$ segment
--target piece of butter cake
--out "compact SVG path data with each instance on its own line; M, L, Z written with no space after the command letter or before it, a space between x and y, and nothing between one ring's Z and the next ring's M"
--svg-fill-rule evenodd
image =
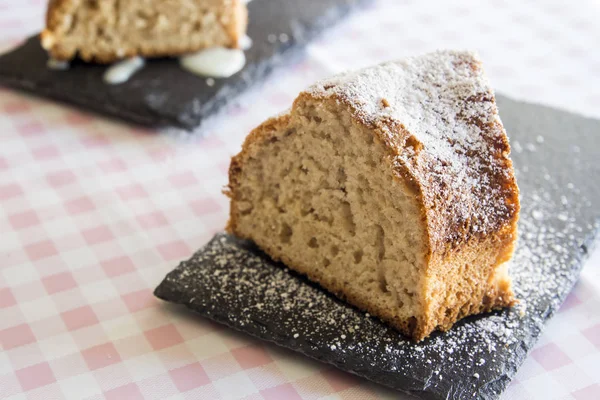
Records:
M78 57L87 62L110 63L120 59L136 56L149 57L174 56L216 46L238 48L246 31L247 19L246 1L240 0L144 0L51 0L47 9L46 26L41 35L41 43L53 59L65 61Z
M397 62L391 62L321 81L298 96L289 112L264 122L248 136L241 152L231 160L228 194L231 199L228 232L251 240L274 259L303 274L346 301L378 317L419 341L435 330L446 330L463 317L512 305L515 301L505 265L512 255L517 235L516 228L520 207L508 140L495 103L495 98L478 58L470 52L441 51Z

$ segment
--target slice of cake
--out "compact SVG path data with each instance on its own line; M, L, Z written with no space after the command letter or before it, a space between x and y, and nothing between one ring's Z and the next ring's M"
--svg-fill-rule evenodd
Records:
M216 46L238 48L246 30L247 18L246 2L241 0L177 0L167 1L161 0L131 1L113 0L51 0L48 6L46 28L41 35L42 46L49 52L51 57L57 60L71 60L77 56L88 62L109 63L119 59L136 56L149 57L174 56Z
M516 239L516 226L520 207L507 138L497 110L494 95L476 55L467 52L441 51L399 62L392 62L326 80L300 94L288 113L266 121L248 136L240 153L232 159L229 175L230 217L228 232L253 241L274 259L279 260L348 302L384 320L419 341L435 330L447 330L462 317L512 305L515 301L505 264L511 257Z

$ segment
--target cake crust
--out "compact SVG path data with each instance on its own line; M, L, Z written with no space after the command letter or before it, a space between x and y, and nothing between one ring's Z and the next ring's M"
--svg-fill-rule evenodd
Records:
M239 48L241 39L245 34L247 26L247 10L245 2L241 0L212 0L206 1L184 0L193 18L184 22L190 24L186 32L176 32L180 23L178 15L169 15L165 12L148 10L147 14L143 7L135 7L133 3L124 3L120 0L98 0L94 2L85 3L80 0L50 0L46 14L46 26L40 35L42 47L47 50L51 57L60 61L69 61L77 57L87 62L106 64L130 57L139 56L148 58L176 56L218 46L233 48ZM89 22L86 18L95 19L99 22L90 33L77 31L78 27ZM117 24L121 19L126 20L126 24ZM84 18L77 15L85 10ZM153 40L146 40L149 32ZM106 42L98 46L98 39ZM203 2L205 7L199 7Z
M510 158L510 147L496 107L494 95L483 73L480 60L474 53L447 51L434 53L400 62L389 63L322 81L299 95L292 108L292 113L310 103L326 103L347 109L354 123L368 129L384 147L389 157L394 160L394 178L410 190L420 205L420 218L425 227L426 248L423 275L428 287L444 287L443 293L427 288L423 298L421 314L410 318L400 318L388 309L374 307L344 288L343 284L325 280L309 268L268 243L257 243L272 257L299 271L348 302L381 318L418 342L435 330L446 330L463 317L513 305L516 301L510 285L510 279L502 266L511 258L517 235L516 231L519 209L518 191ZM231 162L228 194L232 199L228 232L254 240L241 226L239 219L238 194L244 167L257 150L273 140L290 124L291 113L267 121L251 132L238 155Z

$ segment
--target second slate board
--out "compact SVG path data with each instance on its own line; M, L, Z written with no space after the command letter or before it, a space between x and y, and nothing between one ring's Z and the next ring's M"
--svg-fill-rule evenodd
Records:
M254 41L252 47L246 51L247 64L241 72L227 79L216 79L213 86L208 85L205 78L197 77L182 69L176 59L149 60L145 67L124 84L112 86L104 83L102 77L107 67L74 62L68 71L49 70L46 66L48 56L40 45L38 36L32 37L22 46L0 57L0 84L24 90L140 124L154 127L173 126L191 130L198 126L205 118L217 111L228 101L251 85L264 79L274 67L286 61L294 49L300 48L324 29L331 25L357 6L368 3L369 0L254 0L248 4L249 12L248 36Z
M512 378L539 336L546 322L557 310L578 278L583 261L597 232L600 213L600 186L596 178L600 175L600 122L549 108L517 102L498 96L498 103L501 115L512 144L514 161L522 198L522 210L519 225L520 237L511 269L516 295L522 302L514 309L465 319L446 333L437 333L419 345L415 344L380 322L338 300L302 277L273 262L251 244L223 234L217 236L204 248L169 274L155 291L156 297L180 304L211 319L270 342L286 347L384 385L428 399L497 399Z

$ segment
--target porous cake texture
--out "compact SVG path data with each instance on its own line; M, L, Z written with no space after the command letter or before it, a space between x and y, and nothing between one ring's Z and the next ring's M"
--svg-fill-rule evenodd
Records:
M498 114L494 95L477 56L468 52L440 51L401 61L387 63L321 81L299 95L289 112L266 121L249 134L240 153L231 160L228 193L231 199L228 232L253 241L275 260L279 260L348 302L384 320L419 342L435 330L446 330L463 317L515 304L506 265L513 253L519 209L518 191L513 170L508 139Z

